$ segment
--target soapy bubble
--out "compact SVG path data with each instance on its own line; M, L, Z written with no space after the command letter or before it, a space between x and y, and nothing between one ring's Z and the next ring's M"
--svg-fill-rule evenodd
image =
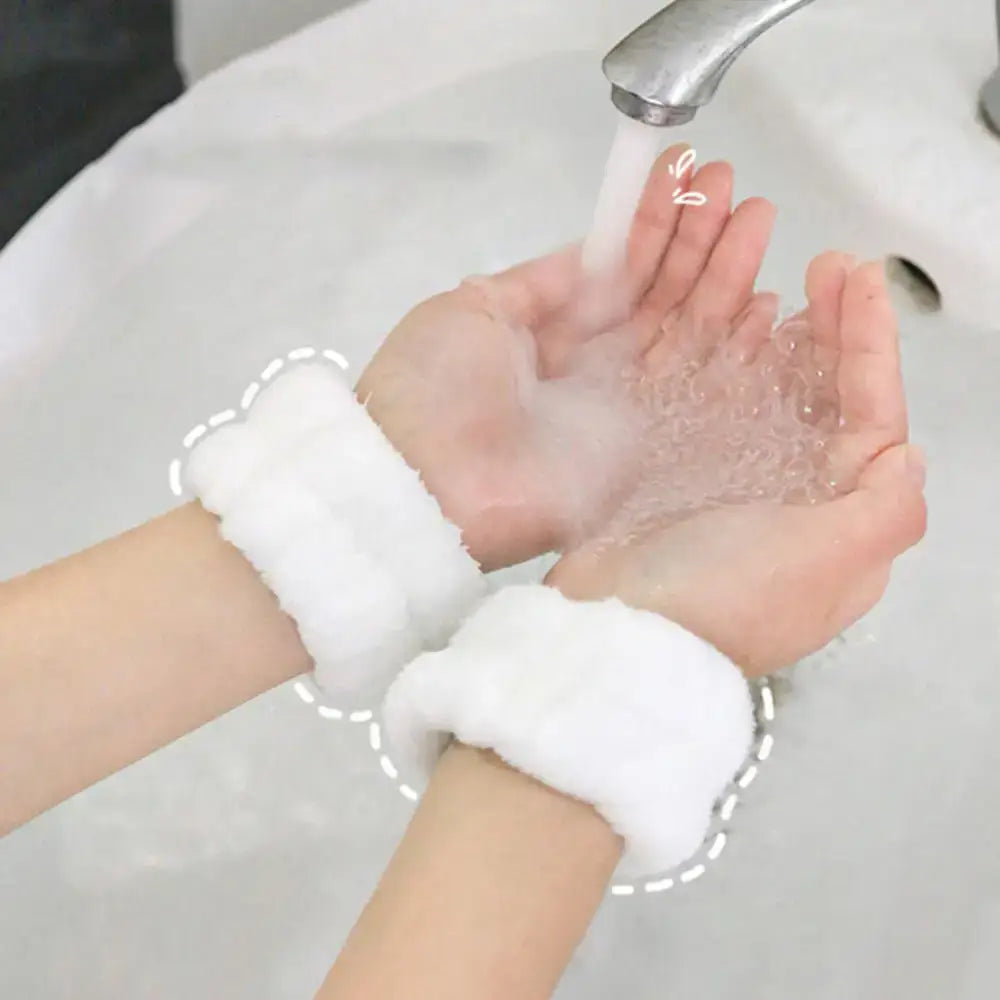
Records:
M572 513L570 531L577 539L599 537L615 540L634 537L675 519L715 506L751 503L818 503L833 497L827 462L829 438L837 429L839 410L829 359L818 369L810 326L801 316L779 323L753 356L743 358L725 349L730 330L704 326L686 329L654 371L634 349L638 339L628 325L580 344L565 375L539 382L528 404L541 448L553 470L552 485Z

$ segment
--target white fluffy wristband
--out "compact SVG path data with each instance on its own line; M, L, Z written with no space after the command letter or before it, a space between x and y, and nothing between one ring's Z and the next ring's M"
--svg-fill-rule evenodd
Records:
M586 603L569 601L552 588L534 585L508 587L487 600L463 625L446 650L421 655L401 673L386 695L383 722L398 766L414 780L426 781L451 734L466 744L492 749L512 766L569 795L592 804L627 842L626 866L637 874L665 871L687 859L701 845L709 826L713 804L747 756L754 734L753 702L742 674L725 656L681 627L651 613L634 610L616 600Z
M206 508L221 517L221 533L247 556L298 626L304 644L314 660L317 683L331 693L361 697L380 691L400 666L423 649L440 647L485 592L484 577L463 547L459 530L445 519L435 500L356 399L340 373L325 364L299 365L275 381L257 398L244 423L225 425L194 447L186 471L187 483Z

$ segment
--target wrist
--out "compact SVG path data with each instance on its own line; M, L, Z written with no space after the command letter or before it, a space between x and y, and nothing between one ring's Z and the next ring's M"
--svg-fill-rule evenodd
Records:
M545 577L544 583L560 592L567 599L575 601L602 601L613 597L632 608L657 614L713 646L748 674L755 675L769 672L777 665L756 663L732 637L733 629L725 627L726 622L710 595L680 586L667 586L651 581L645 585L623 569L625 549L619 548L590 549L583 547L561 558Z
M572 600L548 586L509 586L490 597L466 620L446 650L423 654L407 666L388 692L382 711L384 729L399 769L416 788L427 781L449 739L493 750L515 768L577 800L590 804L628 843L626 863L632 873L665 872L691 855L703 840L712 805L743 760L753 731L752 706L745 680L723 655L683 627L654 614L633 610L619 600ZM582 576L563 577L576 594Z
M557 792L514 769L493 753L454 742L442 757L403 840L368 907L347 942L320 995L341 1000L386 1000L402 996L521 998L534 1000L549 996L598 905L621 854L621 842L609 825L586 804Z
M400 412L384 389L376 388L376 378L369 378L367 369L353 390L355 398L389 444L417 476L423 488L437 505L443 517L458 530L465 550L483 572L502 568L518 560L497 559L496 545L492 544L491 532L484 532L479 506L469 500L477 495L466 462L458 463L450 453L447 441L435 440L422 430L419 421L415 424L412 413Z
M511 814L519 817L519 825L524 834L526 822L549 842L553 831L561 831L561 840L578 841L582 836L591 846L588 852L594 859L604 858L608 863L608 876L619 861L623 848L623 840L591 804L565 794L512 766L492 750L477 747L453 740L445 751L432 779L432 786L443 785L461 788L468 807L474 808L499 799L507 803Z

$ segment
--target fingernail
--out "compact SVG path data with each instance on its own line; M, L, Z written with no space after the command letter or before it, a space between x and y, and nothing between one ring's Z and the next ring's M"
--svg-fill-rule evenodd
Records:
M915 446L909 446L906 455L906 473L921 489L925 484L927 467L925 457L921 449Z

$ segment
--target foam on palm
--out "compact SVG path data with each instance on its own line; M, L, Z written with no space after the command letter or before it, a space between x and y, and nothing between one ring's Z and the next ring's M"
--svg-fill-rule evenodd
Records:
M814 502L831 497L826 458L828 437L836 425L836 399L828 375L815 365L809 351L801 348L801 337L809 332L806 323L779 326L769 342L753 362L745 365L723 352L704 368L683 359L666 374L649 380L639 377L635 387L643 426L640 441L640 470L635 486L610 522L609 531L614 537L640 532L661 522L720 504Z
M668 366L653 373L635 354L633 333L626 328L594 338L580 348L565 376L536 383L537 389L528 403L542 428L539 443L553 471L553 487L576 500L575 523L568 527L576 541L586 538L627 539L710 506L749 503L814 503L833 496L827 468L827 443L837 425L838 407L833 372L824 368L813 347L809 324L799 316L777 324L770 338L750 360L743 360L725 346L729 330L712 330L709 341L717 345L705 358L706 331L694 331L676 341Z

